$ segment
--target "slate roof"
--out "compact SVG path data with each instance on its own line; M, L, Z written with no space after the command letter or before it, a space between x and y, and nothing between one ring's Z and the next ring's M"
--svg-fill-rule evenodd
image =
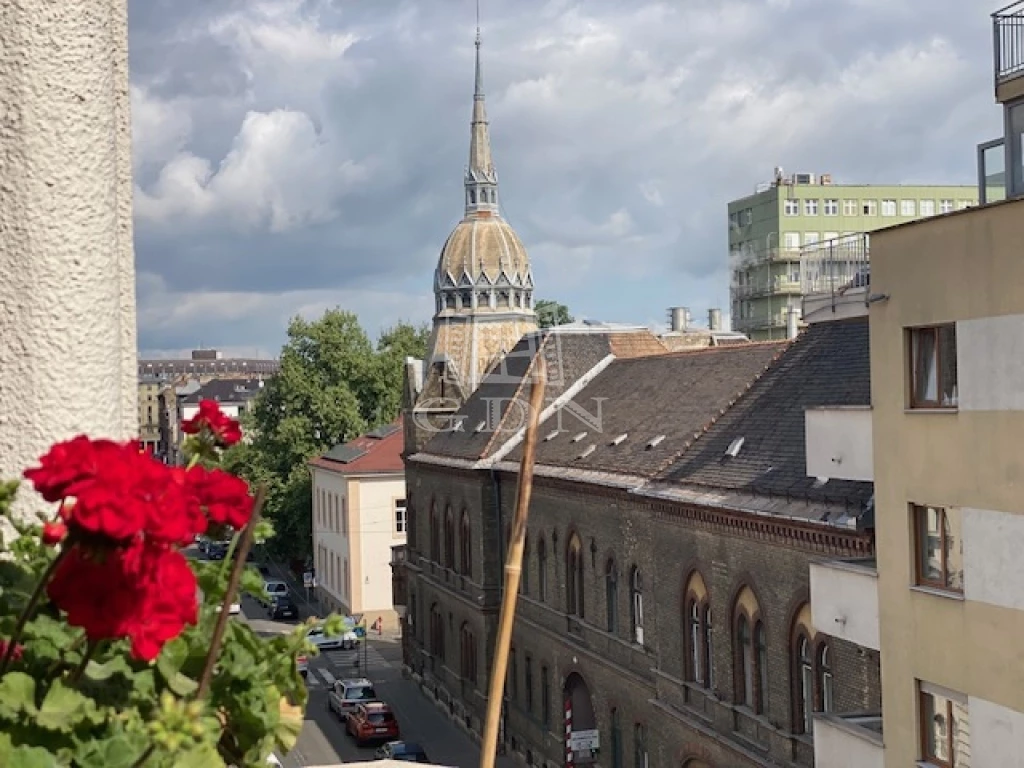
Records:
M510 402L518 400L525 404L529 397L528 375L532 361L537 354L543 354L547 363L548 383L545 392L546 405L558 398L608 356L632 357L666 353L666 347L647 329L602 327L586 328L561 326L525 335L512 351L489 372L455 417L461 426L458 430L438 433L424 446L423 453L472 460L484 458L501 446L522 426L525 408L510 407Z
M246 402L254 397L259 393L261 386L261 380L257 379L242 380L236 379L213 379L187 395L182 399L185 404L195 404L204 399L214 400L221 403L241 403Z
M571 399L576 408L565 407L542 424L536 452L537 464L651 477L673 460L757 378L786 347L787 341L701 348L642 358L615 360ZM510 461L520 461L523 449L520 444L507 456Z
M853 319L813 324L796 339L763 376L702 435L658 480L671 484L708 487L826 502L852 503L861 507L872 497L873 483L832 479L822 485L806 474L805 409L818 406L870 406L870 373L867 317ZM726 456L727 449L743 438L735 457Z
M384 474L405 472L402 452L404 445L404 434L402 430L402 418L395 423L377 428L346 443L334 446L322 456L311 459L309 465L342 474Z

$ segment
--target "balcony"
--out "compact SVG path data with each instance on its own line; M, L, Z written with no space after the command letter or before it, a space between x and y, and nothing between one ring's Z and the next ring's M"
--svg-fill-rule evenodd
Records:
M802 315L806 322L812 322L816 319L836 319L865 313L864 307L870 287L870 238L867 232L835 238L804 247L801 252L800 271L804 300ZM826 310L831 313L829 317L822 317Z
M1024 97L1024 0L1017 1L993 13L994 73L996 100L1002 104Z
M883 768L884 762L881 714L871 713L837 715L829 713L816 714L813 724L814 764L826 768Z
M812 619L816 629L827 634L876 651L880 649L878 581L875 559L862 559L825 561L810 564L811 607Z
M805 438L807 475L811 477L873 482L872 412L870 406L825 406L808 408L805 412Z
M732 290L734 298L741 299L754 298L777 295L800 295L802 286L798 276L777 275L768 281L761 281L735 285Z

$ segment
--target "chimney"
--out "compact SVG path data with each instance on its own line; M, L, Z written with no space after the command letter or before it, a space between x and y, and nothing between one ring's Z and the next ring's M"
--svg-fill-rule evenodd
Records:
M787 315L787 338L792 340L796 338L798 334L798 309L795 307L788 307L786 311Z
M673 307L669 309L669 323L671 332L683 332L687 330L690 318L689 308L685 307Z
M717 308L713 308L708 310L708 326L710 331L718 331L722 330L721 325L721 310Z

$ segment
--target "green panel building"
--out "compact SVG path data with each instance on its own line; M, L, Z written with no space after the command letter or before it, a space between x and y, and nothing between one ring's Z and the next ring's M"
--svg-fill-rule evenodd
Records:
M772 181L759 185L754 194L729 202L730 307L733 330L747 334L754 341L786 338L788 313L792 310L799 312L806 282L801 274L801 251L809 245L819 252L831 242L842 245L846 251L856 250L845 245L865 240L858 235L916 219L960 210L978 203L978 186L856 185L834 184L830 174L795 174L787 176L777 167ZM868 253L862 249L865 266Z

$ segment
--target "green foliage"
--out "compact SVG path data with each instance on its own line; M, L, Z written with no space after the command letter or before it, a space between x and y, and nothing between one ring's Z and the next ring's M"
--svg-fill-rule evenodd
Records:
M288 340L282 350L280 373L266 384L242 424L252 441L235 446L224 455L224 468L245 477L251 484L265 483L268 493L264 514L273 521L277 534L268 545L272 555L284 559L308 559L311 546L311 492L308 460L335 445L352 439L377 425L392 422L398 415L401 403L404 359L409 356L425 357L430 328L400 323L383 332L376 345L372 344L353 313L334 308L312 323L297 317L288 326Z
M537 317L538 325L542 328L547 328L559 325L573 322L573 318L570 313L567 306L552 300L540 299L535 302L535 312Z

